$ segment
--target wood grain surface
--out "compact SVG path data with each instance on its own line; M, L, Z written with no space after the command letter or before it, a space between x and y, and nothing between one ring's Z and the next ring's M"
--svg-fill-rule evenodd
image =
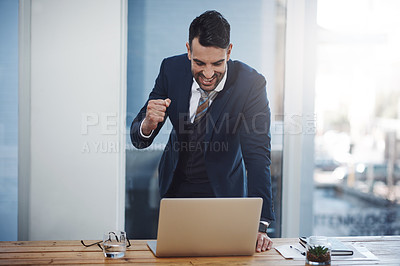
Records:
M196 257L174 258L156 258L148 248L145 240L131 240L132 246L128 248L124 258L118 259L113 259L105 258L102 252L98 246L84 247L79 240L62 241L28 241L0 242L0 265L45 265L43 264L63 265L68 264L72 265L81 264L121 264L132 263L140 265L305 265L305 262L300 260L286 260L274 249L261 253L257 253L253 256L215 257ZM400 265L400 236L369 236L367 237L342 237L338 238L343 242L348 243L361 243L380 259L378 261L349 262L332 262L332 265ZM296 238L275 238L273 241L275 246L298 243ZM96 242L96 240L88 240L87 243L91 243Z

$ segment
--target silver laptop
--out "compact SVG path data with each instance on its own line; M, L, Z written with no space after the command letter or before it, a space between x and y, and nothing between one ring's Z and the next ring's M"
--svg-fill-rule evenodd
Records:
M148 241L147 244L156 257L199 256L220 256L243 255L251 255L255 253L257 235L261 212L262 202L262 198L206 198L198 199L176 198L170 199L161 199L157 241Z

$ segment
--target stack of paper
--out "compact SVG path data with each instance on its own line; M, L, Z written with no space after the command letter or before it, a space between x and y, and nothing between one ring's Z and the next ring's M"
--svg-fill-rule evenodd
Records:
M352 251L352 255L332 255L331 259L334 261L375 261L380 260L366 248L362 246L358 245L346 245L339 241L340 240L335 239L337 242L335 248L341 247L337 254L341 254L341 250L347 254L351 254L349 252L350 249ZM295 243L291 245L283 245L274 248L286 259L303 260L305 259L305 253L306 249L299 243ZM334 247L333 243L330 241L332 243L332 247Z

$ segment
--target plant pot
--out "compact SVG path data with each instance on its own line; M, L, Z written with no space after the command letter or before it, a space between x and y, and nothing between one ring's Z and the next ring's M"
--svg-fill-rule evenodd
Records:
M326 237L314 236L313 236L309 238L307 246L306 259L306 265L331 265L331 246Z

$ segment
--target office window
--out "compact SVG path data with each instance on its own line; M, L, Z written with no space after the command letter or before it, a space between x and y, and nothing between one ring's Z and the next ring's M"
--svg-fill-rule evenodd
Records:
M222 13L231 24L231 41L233 45L232 58L245 62L256 69L265 76L268 81L267 92L270 102L272 117L271 131L272 135L272 163L271 170L277 220L270 229L270 235L276 237L280 236L281 177L282 153L283 84L284 70L285 2L281 0L233 1L229 0L217 1L169 1L155 0L151 1L137 0L129 0L128 5L128 24L127 123L128 128L134 118L147 99L156 79L162 59L174 55L186 53L185 43L187 42L189 25L194 18L207 10L214 9ZM159 202L158 181L158 163L172 127L168 120L151 146L143 150L135 150L127 136L126 157L126 230L130 238L156 238Z
M400 61L400 17L400 1L382 0L359 1L353 0L340 1L318 0L318 38L315 105L317 120L317 132L315 140L315 169L314 234L325 235L400 235L400 89L399 85Z
M18 0L2 0L0 3L0 104L0 218L0 241L17 241L18 196L18 97Z

